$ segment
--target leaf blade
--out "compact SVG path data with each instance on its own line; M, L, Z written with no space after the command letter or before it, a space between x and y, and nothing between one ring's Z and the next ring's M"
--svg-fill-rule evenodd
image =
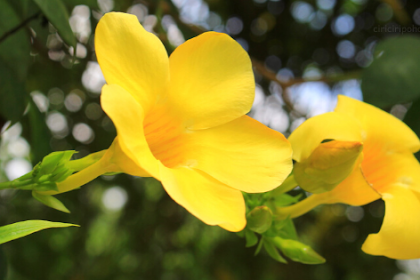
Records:
M77 45L76 39L70 26L69 20L69 16L67 10L65 6L61 0L33 0L38 6L47 18L51 23L57 30L59 34L65 43L76 48L76 43Z
M29 220L18 222L0 227L0 244L2 244L16 239L21 238L26 236L44 229L53 228L61 228L74 226L79 227L78 225L66 223L46 221L44 220Z
M70 213L70 212L66 206L59 200L53 196L47 195L42 195L35 191L33 191L32 194L34 198L45 205L49 207L66 213Z

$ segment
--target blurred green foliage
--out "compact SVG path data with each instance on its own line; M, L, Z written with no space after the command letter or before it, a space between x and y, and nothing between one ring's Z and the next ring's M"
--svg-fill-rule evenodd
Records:
M8 180L6 172L10 163L17 159L29 161L34 167L48 152L73 149L78 151L76 158L107 148L115 136L115 130L110 120L102 111L99 104L99 92L102 81L98 74L93 42L95 26L102 14L111 10L136 13L143 24L150 26L163 41L170 53L177 41L170 36L167 22L178 28L185 40L207 29L227 32L245 47L253 59L263 65L264 71L255 71L256 80L266 96L283 97L281 105L289 117L285 134L289 132L294 121L308 116L287 93L306 78L324 83L332 89L344 80L360 76L364 99L401 117L408 110L405 120L420 136L419 80L417 76L420 62L417 31L403 35L399 27L420 27L420 2L413 0L401 1L403 9L395 9L397 0L378 1L370 0L308 0L302 1L266 0L179 0L175 1L129 0L116 1L108 0L0 0L0 127L9 122L18 124L2 134L0 149L0 182ZM325 206L295 220L299 240L310 245L327 260L325 264L312 266L291 262L286 265L276 262L263 250L255 257L255 248L245 248L258 243L258 237L248 232L246 240L216 227L207 226L192 216L168 197L159 182L149 178L134 178L123 174L99 178L81 189L57 196L72 213L66 214L46 207L31 197L31 193L6 190L0 193L0 226L32 218L78 224L81 228L51 229L0 246L0 279L19 280L79 279L102 280L161 279L165 280L190 279L259 279L263 280L288 279L340 280L393 279L400 271L394 260L364 254L360 248L366 236L379 230L384 212L383 202L378 201L363 207ZM114 209L108 197L119 197L124 203ZM382 55L374 56L375 45L383 51ZM293 190L293 195L306 195L303 191ZM29 153L15 143L30 147ZM341 75L339 79L329 79L332 75ZM283 73L293 73L286 80ZM285 205L291 199L285 196ZM282 87L277 92L274 85Z

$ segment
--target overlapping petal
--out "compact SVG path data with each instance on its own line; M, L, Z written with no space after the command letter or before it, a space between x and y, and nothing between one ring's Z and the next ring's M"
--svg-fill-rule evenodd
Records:
M362 169L358 166L350 175L331 191L324 193L320 194L325 202L330 204L335 203L344 203L349 205L358 206L364 205L374 201L381 198L381 195L372 188L363 175Z
M174 200L207 224L220 226L231 231L241 231L245 226L245 203L240 190L252 192L261 192L273 189L285 179L292 168L290 143L280 134L245 116L253 104L255 85L251 63L247 54L240 45L227 35L213 32L208 32L188 41L176 49L168 60L163 47L159 40L140 26L135 17L117 13L105 15L98 25L96 42L98 59L108 84L103 88L101 100L103 109L113 121L118 135L107 154L111 161L124 172L140 176L152 176L161 181L165 189Z
M211 32L206 32L186 42L177 48L170 56L170 72L171 78L168 96L170 102L183 118L185 126L189 129L202 129L216 126L226 123L244 115L251 109L254 97L255 85L251 62L245 50L234 40L226 34Z
M362 127L365 135L365 146L370 145L375 146L379 145L388 151L406 151L415 152L420 149L420 141L416 134L405 124L394 116L383 111L371 105L339 94L338 101L335 111L351 117L357 120Z
M114 12L106 14L102 17L97 26L95 36L95 46L97 58L106 80L108 84L117 84L122 87L135 97L145 111L148 111L165 89L169 80L169 62L167 53L161 41L153 34L145 30L140 24L136 16L127 14Z
M124 172L134 175L141 176L146 172L155 178L159 178L159 171L158 162L155 158L150 150L144 134L143 126L144 114L143 109L133 96L121 87L117 85L105 85L102 90L101 99L101 105L103 109L113 122L117 130L117 140L113 144L115 155L113 159Z
M419 236L420 230L420 195L401 184L396 184L386 190L388 191L381 196L385 203L385 215L383 223L379 233L369 235L362 248L363 251L372 255L381 255L397 259L409 259L420 258L420 240Z
M268 191L280 185L289 174L292 168L292 151L289 143L282 134L266 127L257 121L247 116L243 116L235 120L226 124L214 128L196 131L187 134L184 140L188 149L185 149L184 154L186 162L190 163L192 167L203 171L225 184L239 190L251 193Z
M330 112L310 118L297 128L293 132L288 139L292 145L294 153L293 158L299 162L309 157L313 151L322 141L327 139L345 141L349 141L362 142L361 128L358 122L341 113L334 112Z
M216 180L203 172L186 168L168 168L160 163L160 175L163 186L172 199L181 205L198 218L209 225L218 225L230 231L240 231L246 226L245 209L245 203L242 195L240 191L231 188Z

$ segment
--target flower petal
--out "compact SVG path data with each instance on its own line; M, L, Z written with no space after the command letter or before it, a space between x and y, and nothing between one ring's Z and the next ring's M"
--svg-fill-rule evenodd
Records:
M356 121L341 113L334 112L330 112L310 118L292 132L292 133L288 139L292 145L293 151L293 157L296 161L300 162L308 158L313 151L322 141L327 139L345 141L349 141L362 142L361 129L359 125Z
M190 129L202 129L221 125L237 118L245 114L251 109L255 92L255 85L251 62L245 50L234 40L226 34L214 32L206 32L186 42L177 48L170 56L170 72L171 78L169 90L169 97L176 110L183 116L186 127Z
M367 204L381 198L380 194L375 191L366 180L362 172L360 167L357 167L350 175L331 191L319 194L318 196L323 197L327 203L331 204L334 203L342 203L355 206L359 206Z
M190 167L199 169L225 184L236 189L250 193L265 192L273 189L281 184L290 173L293 167L292 160L292 152L290 144L281 133L272 130L255 120L247 116L244 116L233 121L218 127L193 132L186 135L186 141L188 148L183 153L186 164L191 163Z
M117 85L105 85L102 90L101 99L101 105L103 109L113 122L117 130L118 137L116 142L114 142L112 148L114 153L112 157L115 163L118 164L123 171L132 175L141 176L145 171L153 177L158 178L158 162L150 150L144 134L143 127L144 114L143 109L139 103L135 100L133 96L121 87Z
M167 53L161 41L153 34L145 30L140 24L136 16L123 13L112 12L104 15L99 22L96 29L95 38L95 46L97 58L106 80L108 84L118 84L135 97L140 103L146 112L156 99L164 90L169 80L169 62Z
M368 104L339 94L338 101L335 111L351 116L359 122L364 131L366 140L364 143L365 147L369 145L375 146L380 145L384 147L387 151L405 151L407 149L413 153L420 149L420 141L416 134L405 124L400 120L388 113Z
M369 235L362 248L363 251L372 255L382 255L390 258L399 259L409 259L420 258L420 199L420 195L401 185L397 184L388 189L386 194L383 194L383 199L385 202L385 215L383 223L379 233Z
M379 146L375 149L372 148L365 151L365 157L362 163L363 172L367 180L378 193L387 193L387 189L395 184L404 184L406 187L416 191L420 191L420 166L418 161L412 153L408 151L404 153L401 153L389 151L383 151Z
M227 230L235 232L242 230L246 226L245 209L245 203L242 195L240 191L230 188L201 171L184 168L177 168L171 169L166 167L160 163L160 174L162 183L165 189L172 199L185 208L195 216L207 224L212 225L218 225Z

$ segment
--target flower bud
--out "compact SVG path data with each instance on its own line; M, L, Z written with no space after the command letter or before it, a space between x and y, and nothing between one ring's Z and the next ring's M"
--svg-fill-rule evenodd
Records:
M259 207L255 207L252 211L248 213L247 218L247 227L253 231L261 234L268 230L271 226L273 217L272 211L266 206L257 206Z
M306 160L296 163L294 169L294 175L297 182L302 189L312 193L320 193L332 190L349 175L360 162L362 157L363 144L359 142L347 141L333 141L322 143L318 146Z
M272 239L275 246L279 248L285 256L289 258L294 261L299 262L306 264L317 264L324 263L325 259L317 253L309 246L292 239L285 239L278 237Z

